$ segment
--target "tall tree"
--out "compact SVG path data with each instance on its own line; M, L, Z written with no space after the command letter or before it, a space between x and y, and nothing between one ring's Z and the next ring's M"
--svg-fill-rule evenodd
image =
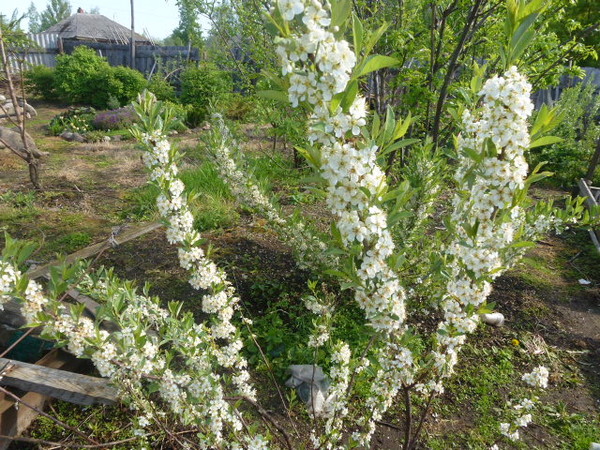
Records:
M72 7L68 0L50 0L45 9L40 15L40 27L42 32L47 29L53 25L63 20L71 15Z
M38 33L42 31L41 26L41 18L39 12L32 1L25 15L29 22L28 29L29 27L29 32L34 33Z

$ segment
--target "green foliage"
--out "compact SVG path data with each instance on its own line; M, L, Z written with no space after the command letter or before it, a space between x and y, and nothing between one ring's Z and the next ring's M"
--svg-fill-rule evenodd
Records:
M215 165L209 162L205 162L198 167L181 173L181 179L184 183L187 191L193 193L196 197L191 203L191 207L195 217L195 227L200 230L204 230L221 228L233 225L237 221L238 216L234 202L228 187L225 182L221 179Z
M125 67L111 67L105 59L97 55L94 50L83 46L78 46L71 55L58 55L54 78L56 91L60 97L71 103L82 104L88 104L97 108L106 108L114 105L115 98L120 105L125 105L134 99L138 93L144 89L147 83L142 74L132 69Z
M176 98L175 89L173 85L167 80L159 74L154 74L148 82L147 89L155 95L158 100L169 101L173 102Z
M591 158L594 152L597 140L600 139L600 125L597 119L600 113L600 95L595 93L596 87L591 83L581 83L573 87L564 90L557 106L563 121L553 130L552 134L563 139L555 144L533 148L531 152L532 165L536 165L542 162L547 162L544 168L554 173L552 181L566 187L571 187L576 185L578 179L585 175ZM596 173L596 181L600 181L600 173ZM541 110L536 114L541 115L545 110Z
M255 107L256 98L253 96L247 96L237 93L233 93L229 95L225 104L225 117L230 120L245 121L252 113Z
M181 95L180 100L184 103L193 105L194 109L194 120L198 123L205 119L208 113L210 105L216 106L226 100L226 94L230 93L233 89L231 77L229 73L217 69L214 65L205 64L197 68L193 67L188 68L181 74Z
M39 65L33 67L24 74L25 78L25 84L29 92L47 101L54 101L59 100L59 96L56 91L55 84L55 70L43 65Z
M12 191L10 190L0 195L0 202L8 205L14 208L33 208L36 197L34 192L28 192Z
M72 232L58 239L47 245L46 250L52 252L64 254L68 254L87 246L92 243L92 237L86 232Z
M96 91L100 91L105 89L101 79L101 73L106 73L110 72L110 67L105 59L97 55L95 51L85 46L80 46L75 49L71 55L64 54L56 56L57 63L55 71L55 78L57 93L68 102L77 103L93 103L88 100L98 95Z
M197 167L183 171L180 176L185 185L186 192L192 193L194 197L190 204L195 220L194 224L197 229L201 230L218 229L233 225L240 218L228 187L220 177L214 165L209 162L204 162ZM159 191L155 185L147 185L132 192L126 199L129 207L123 215L135 218L139 220L146 220L156 217L156 197Z
M114 94L121 104L124 105L129 103L136 98L137 95L147 87L147 82L143 75L139 71L123 66L111 67L111 70L114 77L120 82L122 86L118 92Z
M86 141L89 142L96 143L103 142L106 135L105 133L99 130L93 130L95 131L90 131L85 134Z
M258 337L256 343L247 330L243 328L244 347L249 363L261 370L267 370L258 347L257 343L265 354L275 373L279 379L284 379L289 364L296 364L311 363L314 359L314 349L310 349L305 345L313 325L311 317L302 302L290 294L286 285L269 278L258 277L252 285L250 296L254 304L262 304L266 301L268 306L257 315L253 322L251 333Z
M50 121L48 129L51 135L60 135L63 131L82 133L90 132L93 129L92 122L95 116L95 110L92 108L74 108L67 111L56 116Z

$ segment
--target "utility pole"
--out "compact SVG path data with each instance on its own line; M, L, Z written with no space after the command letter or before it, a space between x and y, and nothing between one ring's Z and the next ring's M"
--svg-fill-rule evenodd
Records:
M130 0L131 10L131 36L130 40L131 46L131 54L130 52L131 59L130 66L133 70L134 69L136 68L135 59L135 44L134 11L134 0Z

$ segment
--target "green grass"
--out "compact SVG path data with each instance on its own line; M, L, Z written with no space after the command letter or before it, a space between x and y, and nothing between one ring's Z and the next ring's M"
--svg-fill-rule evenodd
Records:
M234 200L225 182L220 178L217 170L211 162L204 162L199 167L182 171L180 176L186 187L186 192L194 197L190 203L191 210L195 218L195 226L200 230L205 230L229 227L236 223L239 218ZM129 207L124 211L123 216L133 217L139 220L155 219L158 217L155 202L159 192L157 186L147 185L131 192L126 198Z

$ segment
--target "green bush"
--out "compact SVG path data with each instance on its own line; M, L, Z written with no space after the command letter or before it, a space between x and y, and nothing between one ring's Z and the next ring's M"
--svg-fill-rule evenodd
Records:
M111 67L105 59L97 55L94 50L83 46L78 46L71 55L57 55L57 65L54 75L54 85L59 96L70 103L81 104L87 104L100 109L105 109L115 105L115 99L120 106L131 102L148 84L141 73L126 67Z
M120 93L114 96L120 101L122 107L136 98L138 94L146 88L148 83L144 77L139 71L123 66L111 67L114 76L122 85Z
M56 91L55 84L55 69L40 65L38 66L35 66L30 70L25 73L25 83L28 90L30 92L34 95L38 96L47 101L56 101L59 97Z
M84 100L78 102L88 104L98 109L106 109L114 106L113 101L114 98L119 99L123 90L123 85L121 81L117 79L111 67L108 67L107 69L93 73L88 76L88 84L94 88L88 90L85 94Z
M232 93L228 96L225 108L225 115L228 119L241 121L245 120L252 115L255 106L256 98L251 96L244 96L238 93Z
M182 105L168 100L164 102L166 106L172 109L173 113L174 119L173 129L178 132L182 132L188 130L187 121L187 116L192 107L188 105Z
M565 187L572 187L576 185L578 178L585 176L598 139L600 139L600 123L598 119L600 115L600 95L592 83L581 83L571 88L565 89L557 104L563 116L563 121L552 131L552 135L564 138L561 142L552 145L531 149L532 166L545 161L544 169L555 173L551 180ZM600 182L600 171L596 171L595 182Z
M218 70L214 65L206 64L198 68L190 67L183 72L181 76L181 101L194 107L191 119L197 124L193 125L190 121L190 126L195 126L206 118L211 104L216 105L227 100L227 95L232 92L233 87L231 76L228 72Z
M84 46L80 46L75 49L71 55L63 54L56 57L57 63L55 71L55 80L57 92L62 98L71 103L83 103L94 104L90 99L93 98L95 102L97 98L102 98L97 91L104 91L111 86L100 84L103 80L102 74L106 74L110 72L110 67L107 61L103 58L97 55L94 50ZM93 105L102 107L103 105Z
M174 102L176 99L175 88L162 76L158 74L154 74L148 82L147 89L151 92L156 96L158 100L169 101Z

